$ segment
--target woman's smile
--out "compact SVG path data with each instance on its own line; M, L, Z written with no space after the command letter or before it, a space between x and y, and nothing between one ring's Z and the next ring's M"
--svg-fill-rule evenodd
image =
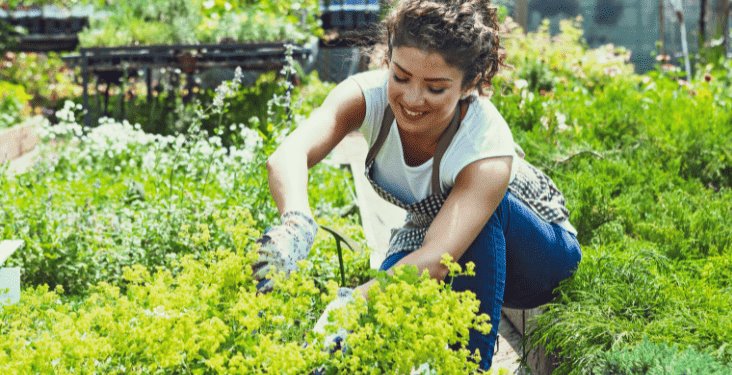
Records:
M387 88L387 94L389 102L394 112L400 131L412 137L420 138L420 141L429 143L437 139L448 125L460 98L464 93L461 87L463 73L458 69L446 63L443 57L438 53L425 51L412 47L395 47L392 51L390 66L390 78Z
M401 108L402 108L404 117L409 120L409 121L414 122L418 121L424 117L427 113L426 111L411 111L402 105Z

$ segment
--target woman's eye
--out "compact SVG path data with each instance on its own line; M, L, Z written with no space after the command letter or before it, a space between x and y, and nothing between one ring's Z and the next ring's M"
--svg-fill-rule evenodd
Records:
M405 78L400 78L395 74L394 73L393 77L396 82L403 83L407 81L407 79Z
M429 91L435 94L439 94L444 92L446 90L443 88L429 88Z

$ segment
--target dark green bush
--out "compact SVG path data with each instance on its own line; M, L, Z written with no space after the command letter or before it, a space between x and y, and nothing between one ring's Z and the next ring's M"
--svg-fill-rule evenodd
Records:
M597 375L633 375L637 374L660 375L691 375L695 374L714 375L720 375L732 373L732 367L723 365L713 357L705 353L701 353L691 347L683 350L676 345L670 345L663 343L655 343L645 340L638 345L631 347L626 347L606 353L601 358L598 365L593 367L591 373Z

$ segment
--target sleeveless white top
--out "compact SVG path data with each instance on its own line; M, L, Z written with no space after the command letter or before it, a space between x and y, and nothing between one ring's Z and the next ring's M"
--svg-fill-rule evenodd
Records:
M453 140L445 152L440 167L440 176L442 191L447 191L454 186L458 174L466 166L475 161L489 157L508 156L516 157L513 138L508 125L491 102L486 98L477 97L470 105ZM422 200L431 194L432 158L417 166L406 165L401 141L395 119L386 140L374 162L374 180L387 191L408 204ZM357 74L351 77L362 89L366 104L366 115L360 130L371 147L376 140L385 108L388 104L387 97L388 70L377 70ZM515 167L511 174L511 181L515 175Z

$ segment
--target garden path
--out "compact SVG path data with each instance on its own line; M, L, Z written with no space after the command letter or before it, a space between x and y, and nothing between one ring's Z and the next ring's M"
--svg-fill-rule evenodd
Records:
M370 266L377 269L383 260L387 248L391 228L400 227L403 223L406 215L405 211L398 207L385 201L375 192L366 179L364 173L364 164L368 148L367 143L360 132L352 132L345 137L330 154L325 162L334 165L346 165L350 167L353 175L356 193L366 240L371 250ZM521 334L511 323L507 317L503 314L499 326L498 352L494 355L493 368L506 368L513 374L521 374L525 372L519 365L521 349Z

